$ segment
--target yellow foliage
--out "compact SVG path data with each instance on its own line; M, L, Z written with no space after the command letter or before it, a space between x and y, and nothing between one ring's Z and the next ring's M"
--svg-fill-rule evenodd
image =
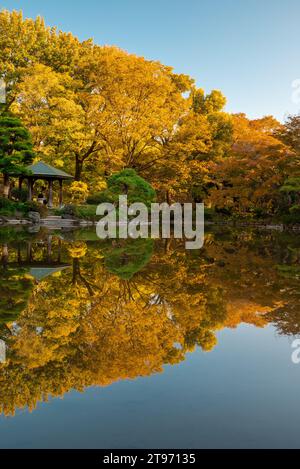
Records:
M80 258L85 256L87 251L87 247L85 243L83 242L78 241L70 245L68 248L69 255L73 258Z
M86 183L79 181L73 181L70 186L69 189L71 196L73 201L80 202L84 202L86 199L89 193L88 186Z

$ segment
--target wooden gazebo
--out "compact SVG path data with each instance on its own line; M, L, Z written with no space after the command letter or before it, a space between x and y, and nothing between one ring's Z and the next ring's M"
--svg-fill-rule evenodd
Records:
M53 207L53 181L59 181L59 206L62 206L63 198L62 194L63 182L65 180L70 180L75 178L73 176L59 169L53 167L41 161L36 163L27 167L30 172L30 175L23 175L19 177L19 188L23 187L22 186L22 182L26 179L28 183L28 200L31 201L32 200L34 184L37 180L43 180L48 182L49 193L48 196L48 206L49 208Z

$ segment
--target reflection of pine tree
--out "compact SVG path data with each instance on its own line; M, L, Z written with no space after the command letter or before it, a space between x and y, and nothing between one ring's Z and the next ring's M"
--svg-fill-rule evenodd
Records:
M33 280L25 276L29 269L23 268L15 268L5 265L1 267L0 274L0 324L2 325L16 320L19 314L26 308L29 297L33 288Z
M152 239L142 239L140 238L135 240L124 240L113 243L104 251L105 263L107 269L112 273L125 280L130 279L145 266L150 261L153 251L154 244Z

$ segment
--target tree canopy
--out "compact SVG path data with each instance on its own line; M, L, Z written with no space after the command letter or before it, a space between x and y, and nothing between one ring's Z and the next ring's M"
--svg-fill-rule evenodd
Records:
M220 90L212 90L207 93L201 88L197 88L192 77L175 72L170 66L132 54L112 46L101 46L90 40L80 41L71 34L46 26L42 18L24 19L21 12L4 11L0 12L0 76L6 83L8 98L3 110L22 120L15 123L29 143L25 128L31 133L34 152L37 158L73 174L76 178L69 195L72 199L77 189L84 189L84 195L94 196L105 188L112 175L123 170L134 170L156 190L158 201L203 202L209 207L233 215L252 217L261 216L274 216L294 209L290 199L282 188L290 178L300 177L300 147L299 116L289 116L285 124L281 124L271 116L250 120L243 114L232 115L225 111L226 99ZM10 150L2 143L2 155ZM2 172L7 164L4 160Z

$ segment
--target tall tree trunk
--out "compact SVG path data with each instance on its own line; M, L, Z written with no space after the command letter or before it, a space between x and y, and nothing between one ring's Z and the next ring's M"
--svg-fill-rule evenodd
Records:
M81 175L83 167L83 161L81 160L76 156L75 174L75 181L80 181L81 179Z
M9 175L5 173L4 172L3 179L3 196L8 199L10 187Z
M166 193L166 200L169 205L172 205L172 202L169 190L167 190Z
M77 278L79 269L79 259L77 258L73 258L72 273L72 283L74 286L77 282Z
M170 250L172 239L173 238L166 238L165 241L165 246L164 244L165 252L166 253L170 251Z

